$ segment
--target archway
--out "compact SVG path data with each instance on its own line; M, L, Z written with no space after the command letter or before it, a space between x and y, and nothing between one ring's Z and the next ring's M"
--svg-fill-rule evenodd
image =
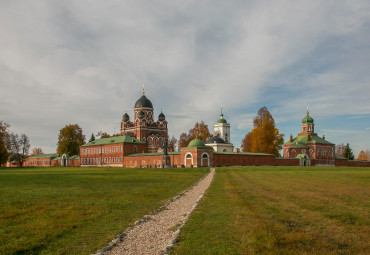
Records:
M61 165L64 167L66 167L68 162L67 159L67 155L65 154L62 155Z
M185 156L185 161L184 159L185 163L185 166L189 166L193 165L193 157L191 153L189 151Z
M209 155L207 153L203 153L201 159L201 166L204 167L208 167L209 165Z

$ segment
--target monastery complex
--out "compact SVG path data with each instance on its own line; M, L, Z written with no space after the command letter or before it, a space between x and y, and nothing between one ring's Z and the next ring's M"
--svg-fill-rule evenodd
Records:
M205 142L196 138L178 152L167 152L168 124L163 111L155 119L153 104L145 95L144 90L142 96L135 102L132 119L127 112L123 114L120 124L120 136L99 139L80 146L80 156L69 157L68 155L46 154L29 157L25 162L24 166L70 166L93 167L190 167L267 165L274 166L370 166L370 161L350 161L345 158L339 158L335 156L335 145L326 140L325 137L319 137L314 131L314 121L310 116L308 110L301 123L301 132L295 137L291 137L284 145L282 158L271 154L257 153L246 153L235 150L233 145L230 141L230 125L225 119L221 109L220 119L214 124L214 135Z

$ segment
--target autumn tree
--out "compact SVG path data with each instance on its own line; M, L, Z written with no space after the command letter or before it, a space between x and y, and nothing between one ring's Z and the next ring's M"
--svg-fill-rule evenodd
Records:
M335 152L336 156L338 156L342 157L344 153L346 146L344 143L340 143L342 144L337 144L335 148Z
M370 161L370 153L368 149L366 151L362 150L360 152L357 158L355 159L357 160L366 161Z
M252 131L247 133L242 141L241 148L243 152L250 152L252 148L252 133L253 129Z
M183 133L181 134L179 139L178 144L179 149L183 147L187 147L187 146L189 143L191 141L196 138L197 138L203 141L204 142L206 142L206 139L212 136L209 131L208 126L202 120L200 123L196 122L193 128L190 129L188 133Z
M354 155L351 148L350 147L348 142L347 144L344 151L343 155L342 155L343 157L348 159L349 160L354 160Z
M169 139L168 144L168 150L174 152L176 150L176 146L177 140L173 135L171 139Z
M284 140L284 134L280 134L278 129L275 126L275 122L272 116L265 105L264 107L260 108L256 116L253 121L254 128L246 135L242 142L243 151L247 151L251 152L262 153L274 154L280 156L279 151L282 149Z
M43 154L43 150L40 148L36 148L38 147L34 148L33 147L32 154L30 154L35 156L38 155Z
M0 166L6 162L9 156L9 149L8 151L9 145L9 134L8 129L10 125L7 123L3 121L0 121Z
M77 124L69 124L62 128L59 133L58 142L57 153L59 154L63 154L65 153L72 156L73 155L79 155L79 146L83 145L85 142L85 136L82 131L81 127Z
M18 161L20 167L23 167L23 163L29 153L30 145L29 139L28 138L25 134L21 134L21 136L18 136L18 134L11 133L9 140L9 145L11 153L13 154L16 161Z

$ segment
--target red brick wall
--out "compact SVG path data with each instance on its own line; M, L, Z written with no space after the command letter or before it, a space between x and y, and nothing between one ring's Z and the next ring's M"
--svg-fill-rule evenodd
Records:
M335 162L335 166L348 166L348 160L346 159L336 159Z
M257 165L276 165L276 157L273 155L252 155L244 154L240 153L242 154L214 154L213 159L213 165L216 166L238 166Z
M160 167L162 163L162 156L164 155L145 155L141 156L134 156L124 157L124 167L156 167L154 166ZM171 165L175 165L180 168L181 164L180 155L176 154L177 155L169 155L171 159Z
M370 161L361 161L353 160L349 160L348 162L348 166L351 167L370 167Z

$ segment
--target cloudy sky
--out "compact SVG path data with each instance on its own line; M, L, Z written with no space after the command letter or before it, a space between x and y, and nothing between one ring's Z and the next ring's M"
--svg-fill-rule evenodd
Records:
M167 1L124 1L120 0L92 1L34 1L0 0L0 119L9 123L13 132L28 134L33 147L41 147L46 152L55 152L59 130L66 125L77 123L81 126L87 138L101 130L111 133L119 131L121 118L126 110L132 117L134 103L140 97L143 83L148 97L154 105L156 116L162 108L169 123L169 134L177 136L192 127L196 121L204 120L211 128L219 117L220 105L224 106L225 117L232 127L231 140L238 148L243 137L252 127L252 121L260 107L267 106L273 116L280 131L289 139L289 135L299 133L301 120L305 115L307 105L314 120L317 133L333 143L350 143L356 155L360 150L370 148L370 4L369 0L281 1Z

